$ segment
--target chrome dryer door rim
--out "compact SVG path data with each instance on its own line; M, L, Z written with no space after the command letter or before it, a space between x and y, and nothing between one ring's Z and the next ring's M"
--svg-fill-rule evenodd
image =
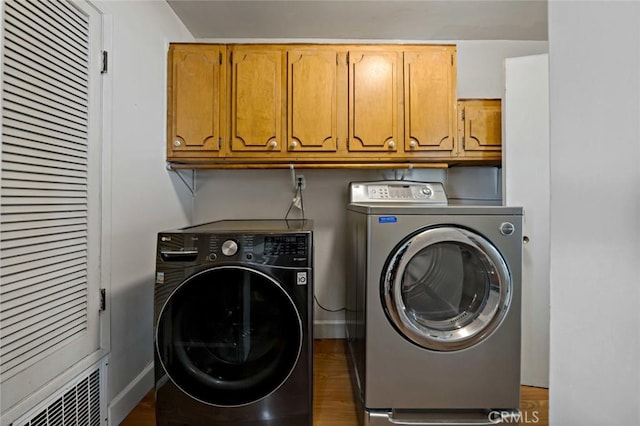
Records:
M422 230L404 240L396 247L387 261L382 275L381 298L387 316L398 332L415 344L428 349L440 351L453 351L472 347L486 338L498 327L508 312L512 295L512 281L506 262L493 244L481 235L465 228L452 225L445 225Z

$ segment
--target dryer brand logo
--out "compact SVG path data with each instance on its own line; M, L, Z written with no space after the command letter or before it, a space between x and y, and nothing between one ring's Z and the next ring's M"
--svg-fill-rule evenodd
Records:
M488 416L488 420L493 424L513 424L517 425L532 424L536 424L540 422L539 412L537 411L528 412L528 411L521 412L505 411L491 411Z
M378 218L378 222L381 223L396 223L398 219L397 218L396 216L382 216Z

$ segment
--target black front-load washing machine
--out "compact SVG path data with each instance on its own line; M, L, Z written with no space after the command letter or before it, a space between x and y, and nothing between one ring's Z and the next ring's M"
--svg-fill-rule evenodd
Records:
M158 425L304 426L312 424L313 290L313 242L312 223L307 220L227 220L158 233L156 271L154 320L156 421Z

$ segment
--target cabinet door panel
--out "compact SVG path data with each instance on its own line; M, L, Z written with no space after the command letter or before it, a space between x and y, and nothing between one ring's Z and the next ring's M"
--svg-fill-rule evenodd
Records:
M223 101L223 67L221 59L225 48L218 46L172 46L170 53L170 75L169 112L168 122L169 126L169 155L185 151L218 151L221 132L221 109Z
M337 52L333 51L301 50L288 51L288 151L337 151Z
M282 147L282 53L278 51L271 51L233 50L232 91L232 136L231 147L233 151L281 151Z
M349 151L396 151L398 147L399 136L398 117L399 105L398 52L363 52L351 51L349 55Z
M452 151L454 147L455 123L455 86L453 70L453 53L449 50L435 49L425 49L419 52L405 52L404 59L405 93L405 151Z
M476 101L461 101L462 109L464 130L463 139L463 150L467 153L477 151L501 151L502 132L501 115L501 104L500 100L478 100Z

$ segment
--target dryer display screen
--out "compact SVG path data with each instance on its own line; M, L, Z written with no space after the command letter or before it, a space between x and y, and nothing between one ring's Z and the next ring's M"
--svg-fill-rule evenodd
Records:
M307 238L303 235L279 235L277 236L271 236L265 237L264 251L264 255L271 256L289 255L306 256L307 254Z

